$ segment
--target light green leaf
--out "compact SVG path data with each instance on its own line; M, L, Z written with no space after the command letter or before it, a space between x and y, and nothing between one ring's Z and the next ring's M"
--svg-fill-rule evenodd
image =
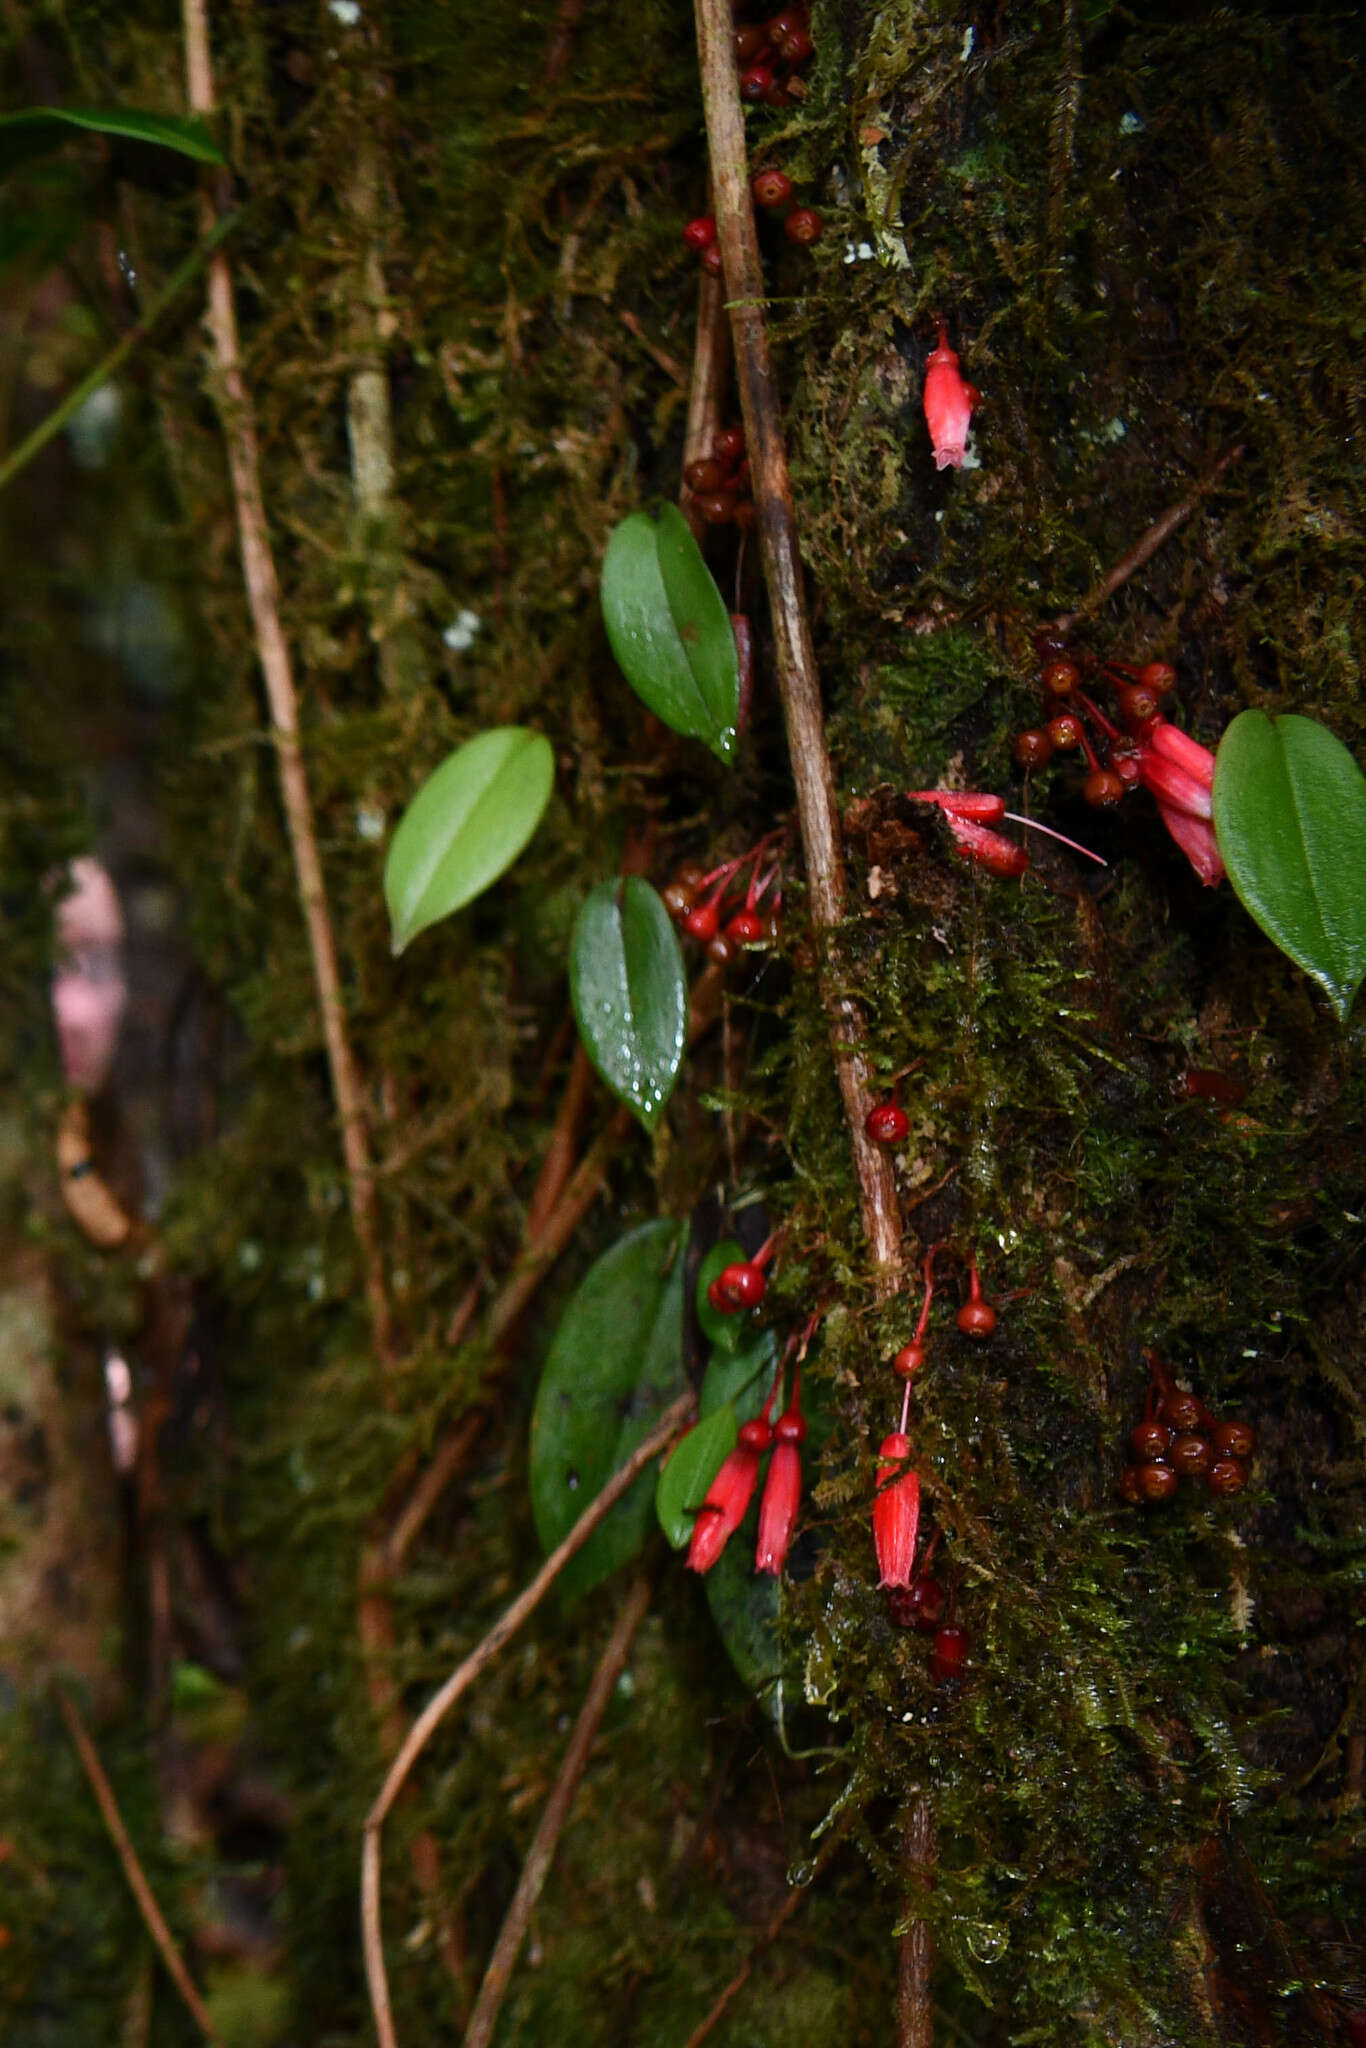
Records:
M648 1131L655 1128L676 1082L686 1043L688 1002L683 956L671 919L657 892L639 876L601 883L588 895L576 923L570 955L570 992L580 1036L597 1072L617 1099L631 1108Z
M740 680L734 632L725 603L680 512L667 504L657 524L644 513L630 514L612 534L602 566L601 597L604 620L614 656L635 693L674 731L703 741L727 765L735 749Z
M125 108L90 110L54 107L26 109L0 116L0 178L23 163L49 153L83 130L164 147L200 162L221 166L226 162L204 121L198 117L179 117Z
M1345 1021L1366 972L1366 779L1344 745L1318 722L1292 714L1273 719L1251 709L1235 718L1224 734L1217 753L1213 787L1213 818L1219 849L1238 898L1269 938L1323 988L1339 1018Z
M723 1461L736 1444L738 1427L735 1411L728 1403L716 1407L681 1439L659 1475L655 1497L656 1516L667 1539L674 1549L684 1548L691 1540L696 1513Z
M594 1265L568 1304L547 1357L532 1419L530 1443L530 1490L537 1534L547 1554L561 1541L602 1487L688 1385L683 1362L681 1229L674 1222L649 1223L618 1242ZM561 1575L560 1587L567 1601L587 1591L637 1554L649 1533L654 1511L655 1480L645 1470Z
M549 742L541 735L521 727L500 727L481 733L446 758L416 793L394 833L385 864L384 891L391 921L394 953L400 953L418 932L472 900L501 875L522 852L540 822L553 786L554 758Z

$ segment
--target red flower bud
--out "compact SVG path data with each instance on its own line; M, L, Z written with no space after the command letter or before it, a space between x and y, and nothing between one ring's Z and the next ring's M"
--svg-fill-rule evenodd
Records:
M730 1537L746 1516L756 1483L761 1451L743 1440L723 1461L697 1514L687 1560L688 1567L702 1574L717 1563Z
M790 1546L800 1502L801 1475L799 1447L808 1430L799 1405L800 1376L795 1381L789 1407L772 1427L775 1444L761 1502L755 1564L756 1571L780 1575Z
M970 419L976 395L959 374L957 354L947 344L946 325L941 324L938 344L928 357L923 396L923 405L938 468L962 466Z
M909 1465L910 1439L902 1430L888 1434L880 1447L877 1479L878 1489L873 1505L873 1531L882 1587L911 1587L920 1507L920 1475Z

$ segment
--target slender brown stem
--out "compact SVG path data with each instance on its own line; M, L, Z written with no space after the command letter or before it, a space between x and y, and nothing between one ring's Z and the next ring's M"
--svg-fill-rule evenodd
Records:
M347 1029L334 934L327 902L312 806L299 735L298 702L289 650L282 624L278 581L264 507L254 413L243 374L231 271L225 254L217 249L209 259L207 320L217 371L216 397L222 422L237 518L245 582L273 729L283 803L297 885L306 924L326 1050L348 1176L353 1224L360 1249L374 1342L382 1366L391 1373L399 1355L380 1249L374 1180L364 1096ZM210 116L214 110L214 88L205 0L183 0L188 99L193 112ZM205 199L206 233L214 226L214 204Z
M154 1897L123 1821L112 1789L76 1704L60 1685L56 1689L57 1702L147 1930L192 2017L206 2039L216 2043L220 2038L197 1990Z
M817 1876L830 1860L843 1837L843 1826L834 1829L823 1844L806 1882L792 1889L753 1946L741 1967L719 1995L703 2019L688 2038L685 2048L699 2048L713 2031L749 1980L758 1963L805 1901Z
M481 1410L463 1417L442 1439L392 1529L384 1549L385 1562L391 1576L399 1571L410 1553L417 1536L440 1496L461 1467L482 1430L487 1418Z
M691 1392L679 1398L594 1499L536 1575L477 1646L437 1691L414 1723L366 1819L363 1832L361 1878L362 1935L367 1980L380 2048L397 2048L383 1949L381 1906L381 1841L383 1824L423 1749L446 1714L497 1656L540 1603L561 1572L647 1465L662 1451L693 1413L695 1401Z
M730 368L730 331L725 308L725 295L721 280L704 271L700 277L694 353L689 385L689 398L683 455L684 471L694 461L709 457L721 427L723 399ZM695 496L684 483L680 492L680 505L695 535L700 539L706 526L697 510Z
M464 2038L464 2048L489 2048L510 1980L533 1913L543 1889L602 1720L652 1596L653 1573L642 1571L629 1589L608 1642L592 1678L555 1783L542 1814L492 1954Z
M904 1821L905 1858L913 1911L900 1941L898 1959L897 2048L932 2048L934 2027L932 1984L934 1957L933 1936L923 1909L923 1900L933 1881L936 1857L935 1823L930 1801L921 1793L911 1800Z
M1134 575L1142 569L1191 516L1205 497L1215 488L1227 470L1240 459L1244 451L1240 444L1223 454L1205 480L1186 497L1162 515L1081 602L1076 611L1058 618L1054 623L1059 632L1068 633L1086 617L1098 610Z
M526 1212L525 1234L529 1245L537 1240L570 1178L579 1130L592 1087L594 1070L580 1042L575 1050L557 1114L546 1148L540 1172Z
M733 48L733 24L728 0L694 0L718 234L728 296L737 375L758 517L759 538L805 858L811 915L822 950L823 975L829 980L829 941L846 914L846 892L831 766L824 736L822 702L805 600L792 495L763 307L764 286L749 188L744 127ZM896 1291L901 1271L901 1229L892 1166L863 1128L872 1102L859 1018L852 1001L826 991L836 1060L859 1186L862 1217L880 1296Z

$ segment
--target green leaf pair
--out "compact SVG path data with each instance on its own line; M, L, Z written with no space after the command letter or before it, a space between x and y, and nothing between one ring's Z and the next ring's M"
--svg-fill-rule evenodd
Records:
M1270 717L1251 709L1235 718L1224 734L1217 753L1213 785L1213 816L1217 842L1234 890L1248 912L1272 941L1323 988L1338 1016L1344 1023L1366 972L1366 781L1351 754L1325 727L1303 716Z
M613 654L635 693L671 730L702 741L728 766L736 745L740 682L735 636L728 611L685 519L675 506L665 505L657 523L641 511L620 522L608 544L601 574L601 605Z

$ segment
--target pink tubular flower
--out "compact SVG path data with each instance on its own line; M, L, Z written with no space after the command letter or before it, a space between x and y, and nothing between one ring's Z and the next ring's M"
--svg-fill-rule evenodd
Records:
M941 322L938 344L928 357L923 395L923 406L938 469L962 466L971 415L977 396L973 387L965 382L958 369L958 355L947 343L945 324Z
M740 1429L738 1443L723 1461L697 1514L687 1560L688 1568L703 1574L717 1563L731 1535L740 1526L750 1505L757 1479L760 1457L768 1449L773 1433L765 1415L744 1424Z
M1212 825L1212 785L1216 756L1169 721L1154 718L1141 737L1138 758L1139 779L1153 794L1166 827L1189 860L1203 883L1213 887L1223 878L1225 872Z
M755 1564L756 1571L780 1575L788 1553L800 1503L801 1474L799 1446L807 1434L807 1426L800 1410L800 1375L798 1371L788 1408L773 1426L774 1448L761 1502Z
M910 1439L902 1430L887 1435L880 1448L877 1481L878 1490L873 1503L873 1532L880 1575L879 1586L909 1588L912 1582L920 1506L920 1479L909 1463Z

